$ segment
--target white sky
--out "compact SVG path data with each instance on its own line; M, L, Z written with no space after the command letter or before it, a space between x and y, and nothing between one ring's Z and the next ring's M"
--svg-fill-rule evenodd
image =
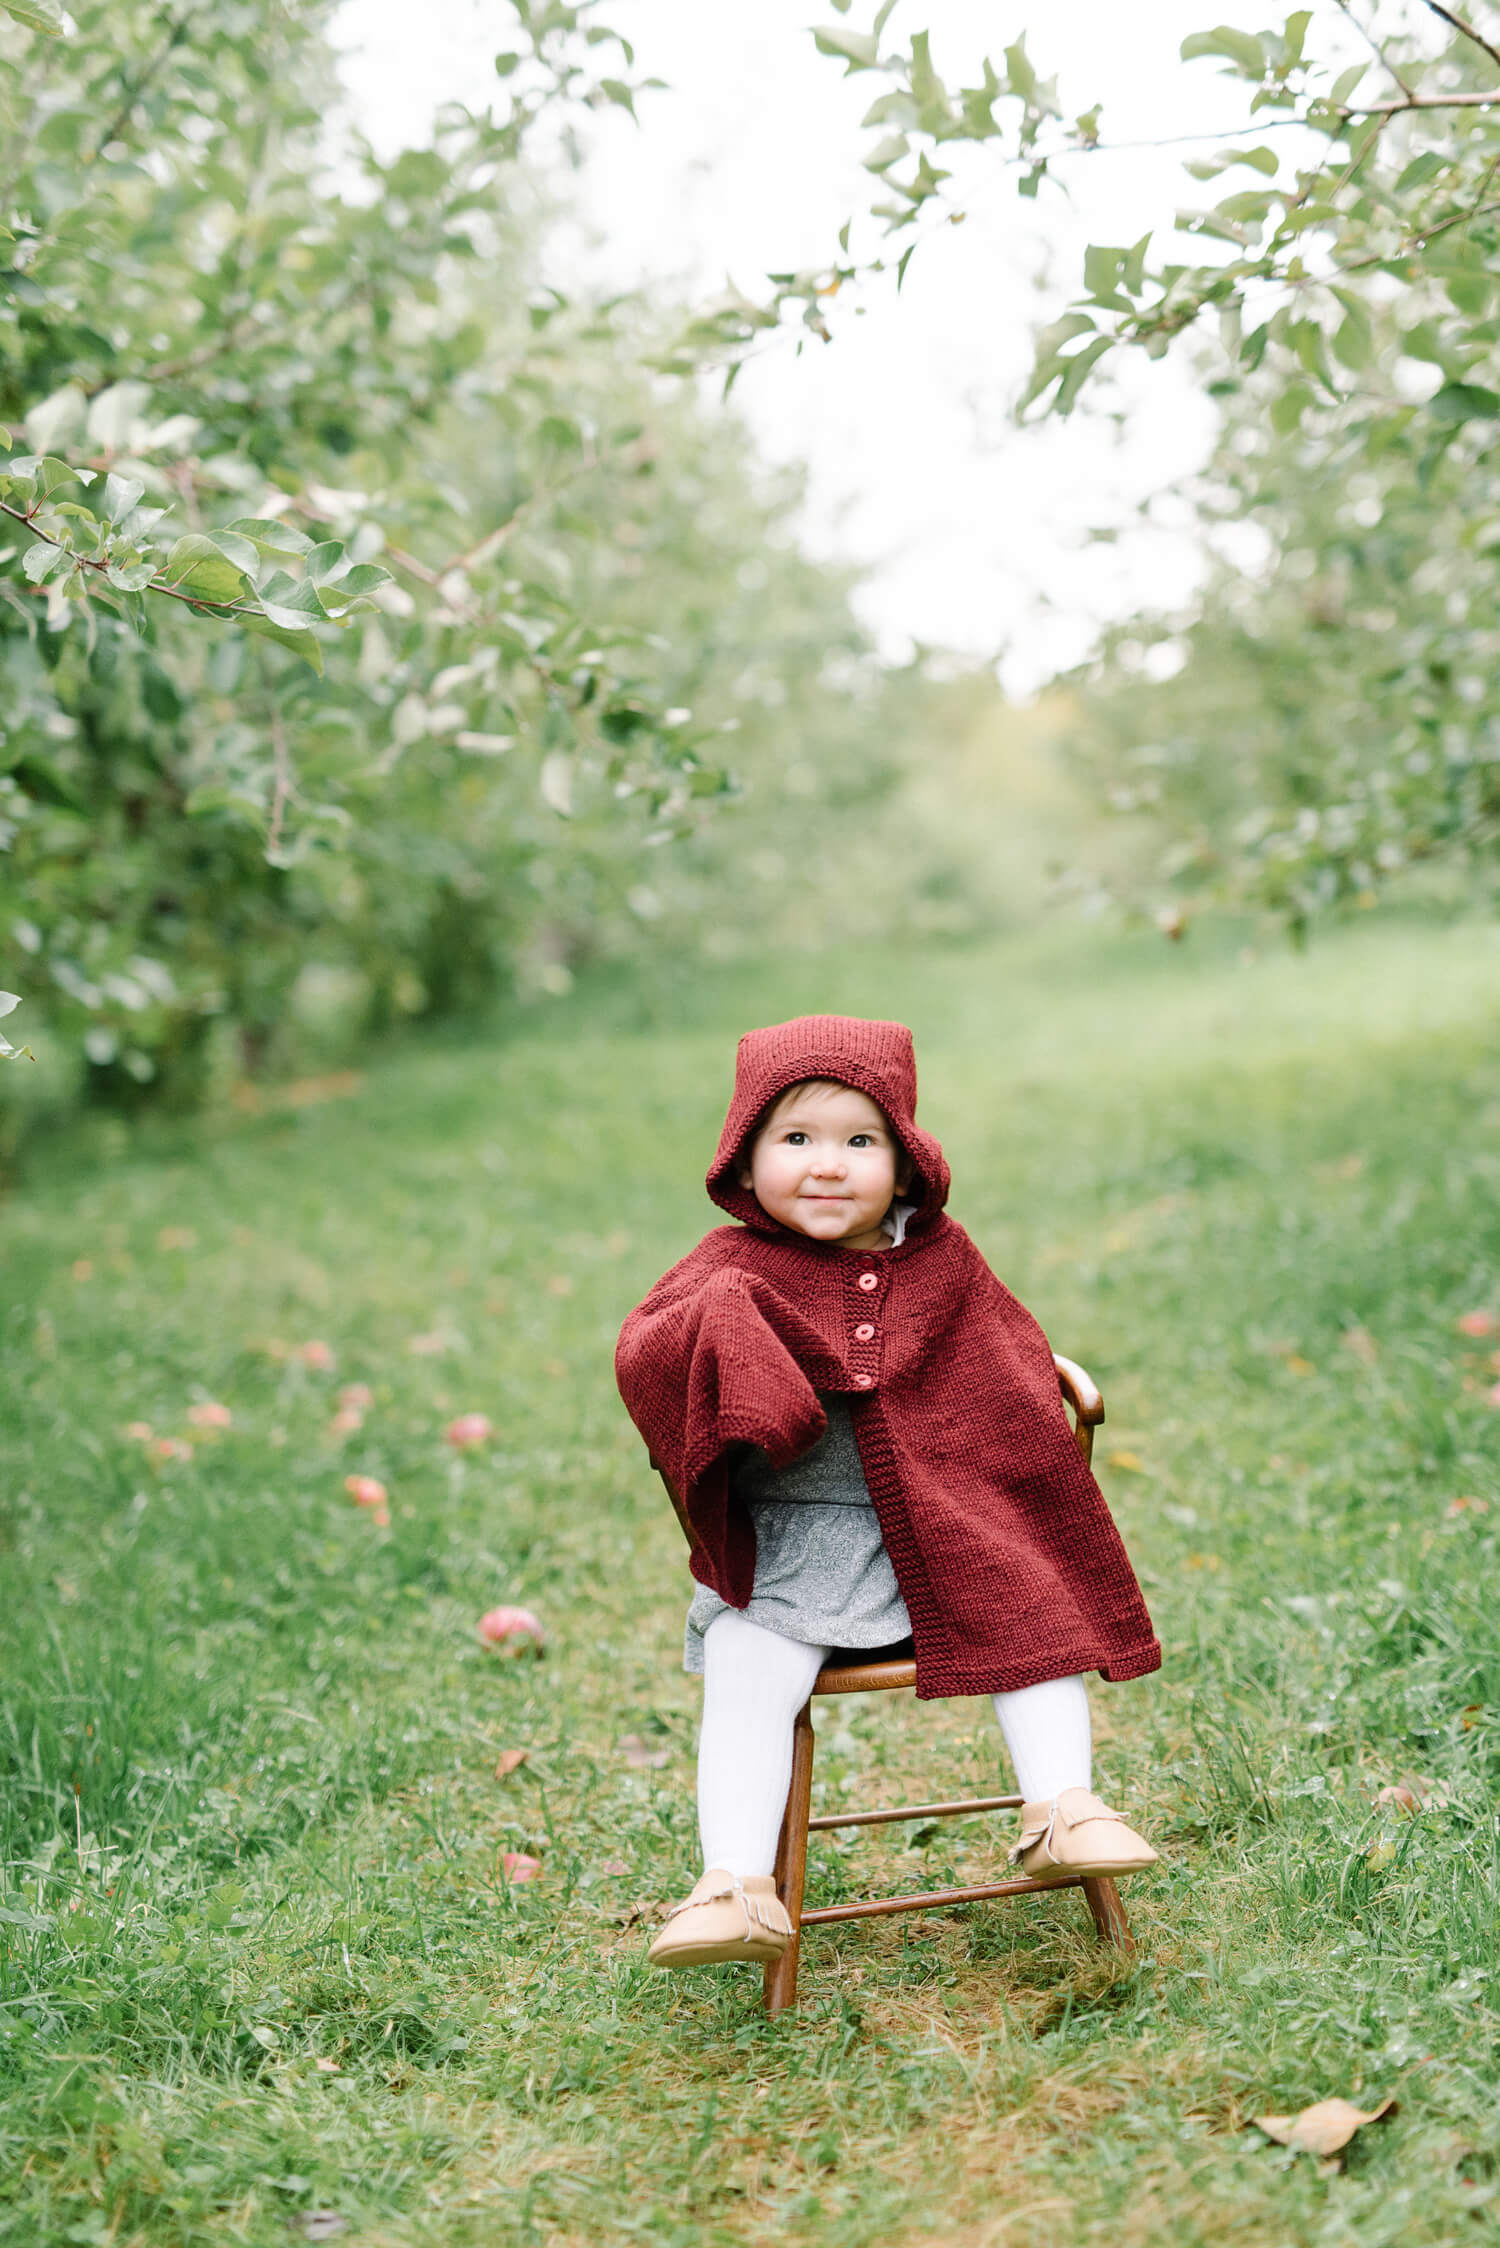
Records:
M1148 528L1136 512L1201 460L1213 424L1185 368L1170 361L1127 368L1123 430L1098 414L1017 430L1008 411L1030 365L1032 327L1067 303L1089 240L1126 244L1201 195L1180 164L1206 148L1072 157L1063 168L1072 199L1051 190L1026 203L984 151L962 154L969 217L917 251L900 297L877 281L864 316L838 319L832 346L776 344L745 369L734 397L765 455L809 464L806 536L813 549L869 566L859 607L887 654L904 656L914 638L1004 659L1006 683L1023 692L1085 653L1100 620L1187 595L1196 552L1169 503ZM643 98L641 130L614 110L598 120L577 192L592 243L570 246L579 272L621 287L656 278L700 301L731 277L753 295L767 272L828 263L842 222L866 206L859 118L884 83L815 54L809 25L839 20L823 0L607 0L600 16L635 42L638 71L668 80L670 90ZM1057 71L1068 117L1102 99L1105 140L1134 140L1243 122L1247 91L1208 63L1180 64L1181 37L1218 20L1255 28L1264 0L1151 0L1138 9L1114 0L905 0L889 30L931 28L935 63L950 83L1028 28L1028 49L1043 75ZM440 100L482 106L497 89L491 61L513 19L498 0L346 0L338 32L358 121L382 149L421 139ZM866 28L870 0L856 0L845 25ZM1121 529L1117 544L1086 542L1091 527Z

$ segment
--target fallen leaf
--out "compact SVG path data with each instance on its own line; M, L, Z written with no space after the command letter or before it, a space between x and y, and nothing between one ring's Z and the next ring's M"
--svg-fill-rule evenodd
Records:
M142 1421L133 1421L125 1425L123 1435L132 1441L149 1442L154 1434L150 1423Z
M427 1332L409 1337L406 1346L408 1353L417 1356L439 1356L447 1347L445 1338L441 1333Z
M1483 1338L1500 1331L1500 1315L1483 1309L1467 1312L1459 1316L1455 1323L1457 1332L1469 1337Z
M74 1280L80 1282L88 1282L93 1276L93 1265L91 1260L87 1258L79 1258L71 1266L71 1275Z
M363 1427L364 1416L362 1411L355 1407L343 1406L332 1417L329 1423L329 1434L336 1437L357 1432Z
M197 1235L192 1229L178 1227L165 1227L157 1235L157 1248L163 1251L188 1251L196 1247Z
M574 1291L574 1282L571 1276L564 1274L556 1274L549 1277L546 1282L547 1292L557 1297L569 1297Z
M1447 1516L1451 1518L1470 1512L1483 1515L1489 1511L1489 1502L1479 1497L1467 1494L1458 1496L1451 1500L1446 1510Z
M325 1340L313 1339L295 1347L291 1355L310 1369L321 1371L331 1371L335 1362L335 1352Z
M495 1765L495 1778L504 1778L528 1762L529 1751L525 1749L508 1749L501 1753Z
M1465 1731L1474 1729L1484 1715L1484 1705L1479 1704L1465 1705L1461 1713L1462 1726Z
M389 1493L383 1483L371 1476L359 1474L351 1474L344 1479L344 1488L356 1505L376 1509L385 1508Z
M1340 1338L1341 1346L1366 1365L1373 1365L1378 1361L1379 1351L1375 1338L1366 1328L1357 1326L1343 1332Z
M342 1386L338 1393L338 1403L341 1409L363 1411L374 1405L373 1390L365 1383L357 1382Z
M508 1852L503 1854L501 1862L506 1880L513 1885L528 1882L538 1877L542 1869L540 1860L530 1854L522 1852Z
M1382 1842L1371 1847L1365 1854L1365 1861L1371 1872L1381 1872L1394 1862L1398 1854L1394 1843Z
M1107 1465L1130 1473L1143 1473L1147 1472L1145 1463L1137 1453L1128 1449L1114 1449L1106 1455Z
M1394 2098L1388 2098L1371 2111L1361 2110L1343 2098L1336 2097L1311 2105L1292 2117L1264 2116L1253 2119L1256 2128L1275 2141L1296 2151L1305 2151L1321 2157L1332 2156L1345 2147L1362 2126L1392 2116L1398 2108Z
M311 2241L323 2241L337 2238L347 2230L349 2221L347 2217L333 2210L315 2209L295 2213L291 2220L292 2227Z
M1388 1806L1409 1815L1415 1815L1422 1807L1421 1798L1415 1789L1407 1784L1399 1783L1384 1786L1377 1791L1375 1800L1378 1805Z
M641 1736L633 1734L624 1738L620 1744L626 1764L632 1768L643 1769L647 1768L658 1769L665 1767L670 1757L670 1749L665 1747L655 1749L649 1748Z
M627 1861L620 1858L610 1858L601 1862L599 1870L604 1876L620 1876L628 1873L630 1869Z
M1311 1375L1316 1371L1314 1363L1294 1352L1285 1357L1283 1362L1290 1373L1299 1376Z
M217 1401L205 1401L189 1406L186 1419L193 1425L200 1428L220 1429L231 1427L233 1418L231 1409Z
M315 2060L314 2066L319 2071L330 2073L337 2073L342 2065L336 2060L324 2057L320 2057Z

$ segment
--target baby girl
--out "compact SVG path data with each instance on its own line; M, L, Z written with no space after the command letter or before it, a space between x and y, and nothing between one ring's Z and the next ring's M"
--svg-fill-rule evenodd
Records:
M696 1591L687 1617L685 1666L705 1677L697 1800L705 1872L650 1947L658 1966L779 1957L792 1931L771 1874L789 1785L794 1720L830 1652L915 1656L918 1698L989 1694L1025 1803L1013 1856L1029 1877L1117 1876L1154 1862L1153 1849L1093 1793L1086 1671L1126 1680L1158 1669L1161 1653L1116 1528L1071 1435L1047 1339L944 1208L950 1177L939 1143L918 1126L911 1033L898 1024L819 1015L751 1032L740 1043L733 1097L707 1190L737 1223L712 1230L624 1322L616 1360L621 1393L689 1528Z

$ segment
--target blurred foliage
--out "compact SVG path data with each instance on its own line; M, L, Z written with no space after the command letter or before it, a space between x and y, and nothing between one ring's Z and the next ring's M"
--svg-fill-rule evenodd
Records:
M550 149L590 107L633 104L632 51L584 6L516 0L517 48L497 56L496 109L443 110L431 145L382 160L339 122L324 0L243 0L196 15L94 0L51 37L42 10L0 10L0 218L10 264L0 281L0 418L15 438L0 484L11 540L0 549L0 977L21 992L42 1068L6 1073L5 1098L37 1107L69 1097L80 1071L93 1098L193 1104L234 1077L296 1058L299 1020L341 1012L346 1036L483 1003L495 992L561 993L581 958L637 940L669 916L673 864L718 809L763 776L779 817L781 767L799 764L797 817L884 786L879 676L848 606L846 581L805 561L793 541L796 479L764 476L737 425L645 370L660 316L639 303L575 304L544 279L551 178L533 130L545 118Z
M1083 731L1090 765L1116 803L1166 822L1168 878L1269 905L1300 929L1317 910L1374 894L1417 861L1493 871L1500 828L1494 577L1500 392L1493 379L1500 309L1500 43L1436 0L1378 9L1352 2L1336 11L1298 10L1272 31L1208 25L1182 42L1184 60L1206 59L1246 88L1248 120L1187 166L1195 182L1221 182L1232 192L1174 215L1201 262L1162 259L1150 234L1130 245L1089 247L1076 302L1044 327L1019 408L1067 414L1086 391L1119 408L1099 370L1127 345L1159 359L1184 335L1196 347L1199 379L1224 408L1222 444L1196 495L1213 566L1193 620L1143 617L1109 637L1086 681L1092 692ZM867 113L871 198L824 269L774 277L766 302L709 307L682 340L687 355L715 350L733 367L790 313L825 338L862 278L905 266L934 227L961 221L967 197L1001 167L1032 197L1076 163L1109 161L1098 104L1069 121L1020 36L968 86L944 81L923 31L887 47L883 5L868 29L827 24L814 34L820 50L881 87ZM1253 525L1249 539L1224 540L1230 523Z
M1150 815L1167 837L1156 871L1180 894L1227 895L1274 911L1299 933L1328 908L1372 904L1387 885L1436 878L1455 895L1492 892L1500 865L1500 633L1494 579L1500 551L1500 463L1473 422L1434 427L1430 410L1372 390L1321 417L1317 429L1276 432L1260 386L1229 402L1225 433L1200 493L1200 515L1219 552L1190 620L1141 616L1107 634L1097 660L1077 675L1071 747L1119 810Z

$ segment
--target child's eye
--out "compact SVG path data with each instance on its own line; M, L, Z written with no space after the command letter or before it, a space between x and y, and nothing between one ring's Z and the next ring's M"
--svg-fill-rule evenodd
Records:
M868 1133L859 1133L851 1136L849 1145L859 1147L873 1145L872 1135Z
M807 1135L799 1130L792 1130L786 1134L787 1144L797 1145L806 1144Z

